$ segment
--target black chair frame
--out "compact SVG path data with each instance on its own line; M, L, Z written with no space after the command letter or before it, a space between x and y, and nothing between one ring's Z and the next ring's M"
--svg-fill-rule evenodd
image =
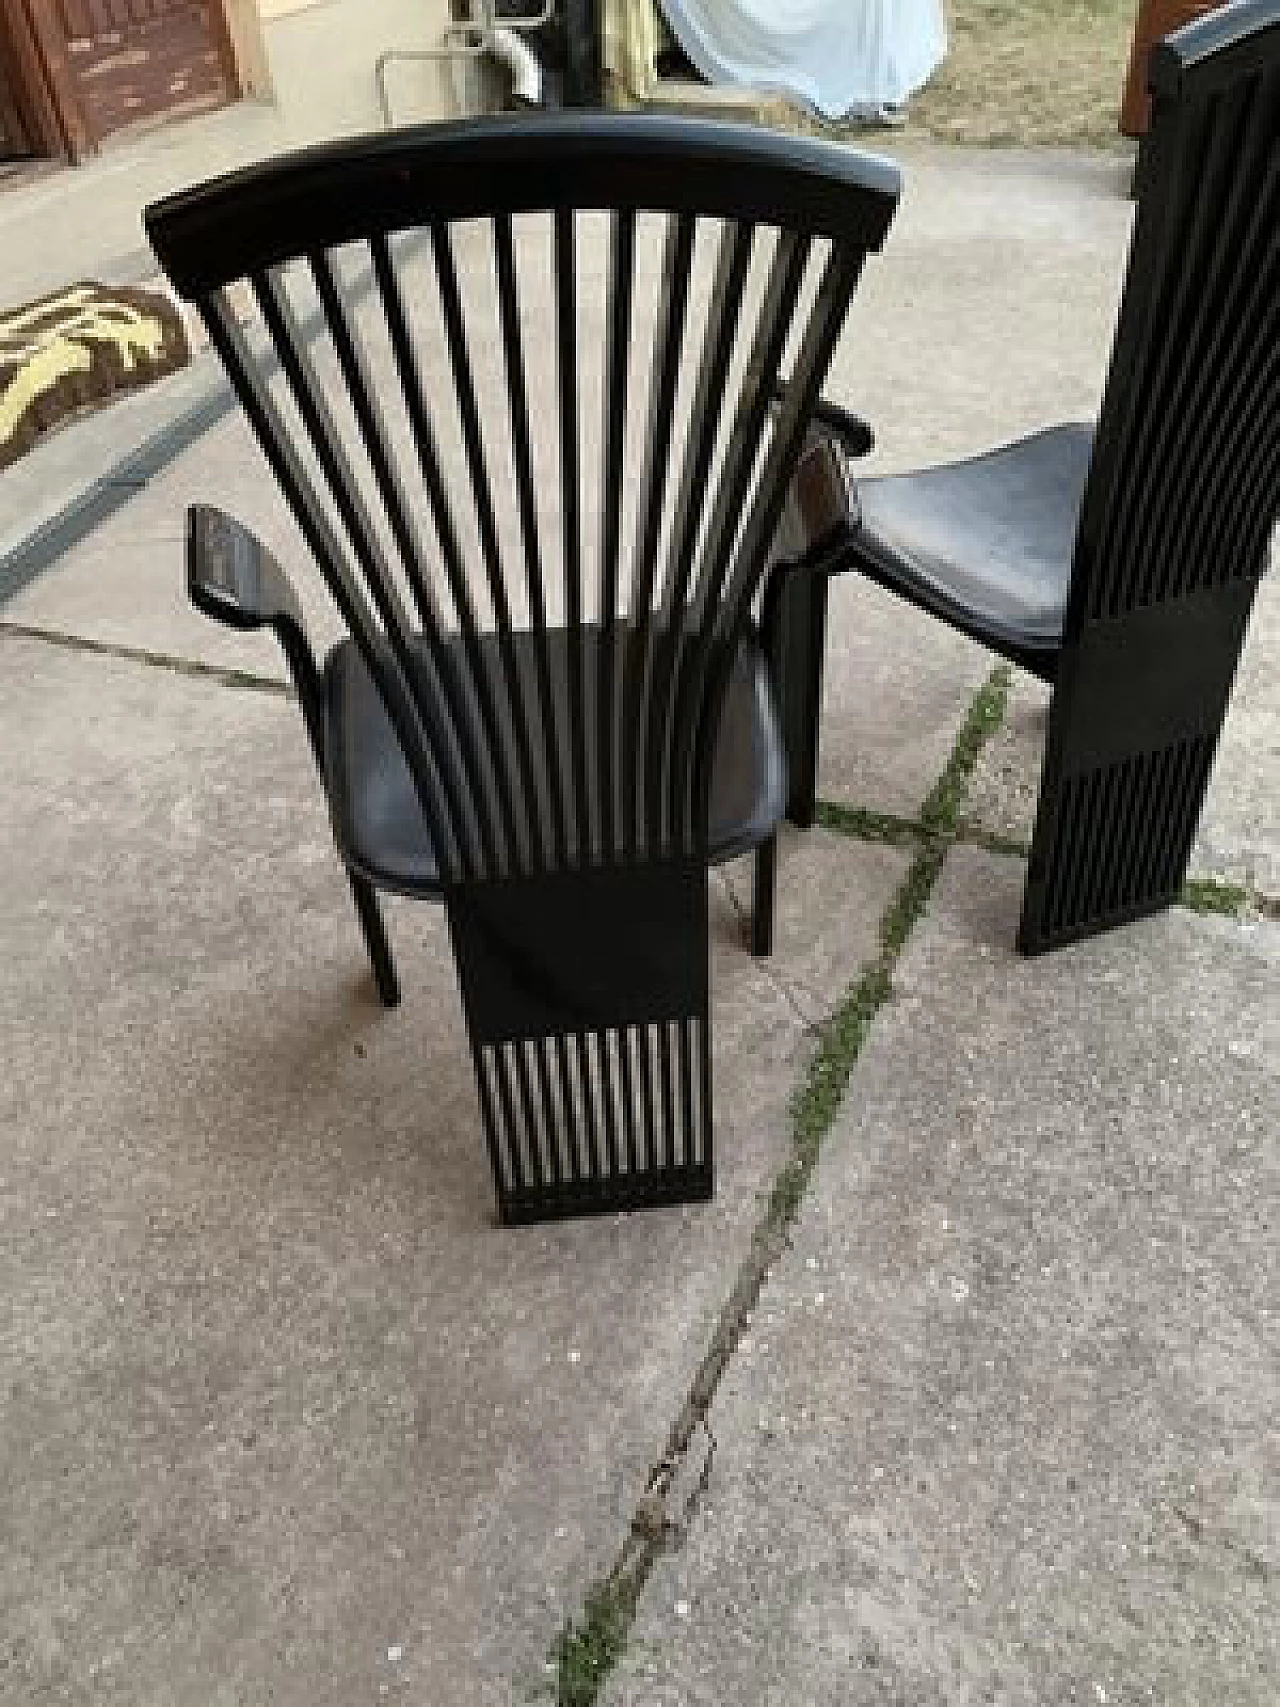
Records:
M827 433L810 445L792 488L782 547L794 570L779 586L775 624L788 689L789 816L802 825L814 818L828 578L854 570L1052 685L1053 697L1018 945L1027 954L1050 949L1164 908L1181 893L1231 688L1280 501L1280 0L1240 0L1156 46L1150 60L1153 111L1126 285L1097 429L1064 426L980 458L886 481L854 480L849 467L850 438ZM1031 471L1038 438L1050 476L1075 480L1075 526L1060 542L1061 616L1055 631L1011 620L966 598L964 577L917 558L883 532L881 490L892 487L902 513L940 477L967 481L970 566L984 551L984 508L1022 477L1021 500L1034 505L1043 474Z
M883 243L899 193L895 168L849 151L741 128L650 117L538 116L421 129L319 149L182 194L148 211L148 234L172 282L197 308L351 637L318 667L282 572L240 524L206 507L191 516L188 573L194 602L223 621L275 629L292 670L382 996L397 999L396 975L374 891L381 886L445 901L502 1220L513 1222L706 1198L713 1183L707 877L710 862L757 849L756 951L770 946L776 826L785 802L773 693L753 616L796 461L866 255ZM596 618L589 616L577 248L583 211L609 212ZM516 569L505 556L456 229L484 222L500 327L505 419L520 544ZM450 399L430 398L401 272L403 235L417 232L430 261L481 561L467 562L436 427ZM621 538L634 427L628 420L640 219L660 215L664 236L628 584ZM531 399L516 219L528 213L551 222L556 380L554 397ZM367 254L391 377L375 376L335 252L354 244ZM313 284L351 435L345 438L285 278L298 265ZM286 422L227 291L247 280L299 427ZM437 549L432 563L387 423L393 405L406 426ZM398 802L384 849L361 816L362 755ZM563 620L554 620L540 504L556 503L562 524ZM694 258L711 242L714 265L706 312L691 309ZM555 448L560 480L549 495L534 473L540 428ZM758 258L765 274L758 306L746 289ZM479 573L494 622L482 622L475 599ZM683 438L674 404L693 386Z

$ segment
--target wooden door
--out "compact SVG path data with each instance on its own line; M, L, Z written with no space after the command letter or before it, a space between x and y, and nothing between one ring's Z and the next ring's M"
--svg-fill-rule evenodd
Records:
M231 99L237 91L221 0L27 0L28 7L41 16L42 34L65 64L66 78L89 146L150 120L203 110Z
M0 14L0 162L26 158L37 152L23 95L16 53L6 18Z
M5 66L0 61L0 163L27 158L33 151L22 114L18 106L16 92L11 88Z

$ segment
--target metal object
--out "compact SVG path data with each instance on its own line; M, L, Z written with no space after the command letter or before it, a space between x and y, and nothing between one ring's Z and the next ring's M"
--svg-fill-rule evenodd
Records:
M527 61L538 64L526 48L522 55L519 33L535 30L552 21L556 10L556 0L548 0L535 16L497 19L497 0L471 0L473 14L470 19L453 24L446 30L442 46L432 49L384 51L376 60L375 71L380 106L385 127L391 129L394 123L387 79L388 68L393 64L416 62L466 61L486 57L494 57L511 68L518 96L532 105L534 73Z

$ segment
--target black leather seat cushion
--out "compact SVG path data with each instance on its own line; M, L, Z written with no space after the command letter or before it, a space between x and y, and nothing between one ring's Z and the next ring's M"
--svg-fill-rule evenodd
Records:
M988 453L906 475L857 481L860 510L859 548L870 553L890 580L900 581L949 614L975 621L1003 640L1030 647L1055 647L1061 642L1078 520L1093 447L1093 427L1085 423L1053 427Z
M418 895L441 892L437 853L400 744L358 647L348 638L330 652L324 672L326 784L337 841L349 866L383 888ZM764 657L753 638L744 643L734 669L721 722L712 781L711 856L715 862L740 854L767 838L784 813L785 763L780 730ZM547 639L562 742L567 730L567 631L551 630ZM515 635L527 703L536 703L532 636ZM496 637L490 632L482 640L487 671L496 683L503 681ZM583 629L584 663L588 681L595 679L595 631ZM626 627L619 625L619 658Z

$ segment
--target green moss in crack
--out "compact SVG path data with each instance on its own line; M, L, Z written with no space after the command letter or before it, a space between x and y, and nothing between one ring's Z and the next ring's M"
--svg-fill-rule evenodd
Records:
M1003 724L1006 713L1012 672L1008 666L998 666L975 697L959 733L946 768L924 803L921 813L922 826L931 835L951 837L955 834L960 810L971 776L984 746Z
M969 778L985 740L1001 725L1010 673L999 668L976 697L955 744L948 766L929 800L933 826L926 831L903 821L841 808L832 813L829 826L852 834L889 828L917 850L882 921L879 952L822 1027L815 1055L791 1105L791 1154L777 1177L752 1239L751 1250L725 1307L668 1447L668 1456L683 1451L698 1418L704 1418L771 1266L786 1247L790 1228L801 1207L825 1138L834 1123L851 1076L878 1012L891 997L895 966L943 868ZM639 1596L661 1548L652 1538L636 1553L631 1542L612 1575L588 1595L580 1623L566 1628L552 1650L559 1707L592 1707L627 1645Z
M557 1675L557 1707L591 1707L605 1679L613 1669L625 1648L635 1603L635 1588L626 1582L615 1579L600 1585L587 1596L581 1621L565 1628L553 1651Z
M1248 890L1244 887L1212 879L1192 878L1185 882L1180 899L1182 904L1193 911L1239 918L1248 910L1251 897Z
M815 822L818 827L860 840L885 843L894 846L916 846L925 832L918 822L889 814L835 802L819 801L815 808Z

